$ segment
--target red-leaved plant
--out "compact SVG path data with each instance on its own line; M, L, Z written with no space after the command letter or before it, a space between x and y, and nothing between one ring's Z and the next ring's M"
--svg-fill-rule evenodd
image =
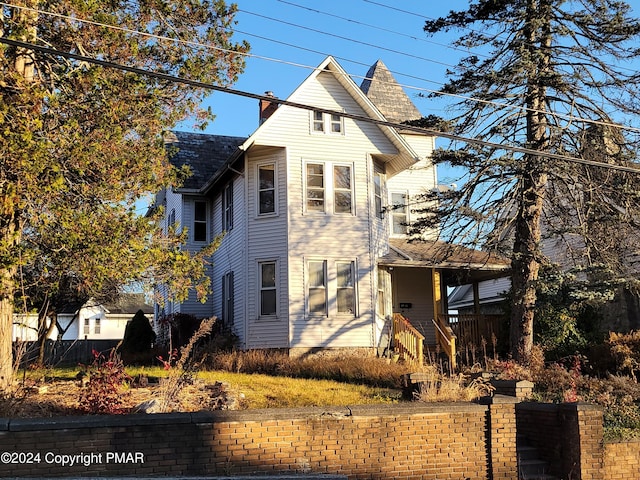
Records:
M92 349L93 360L90 366L84 366L90 379L80 393L79 404L80 409L87 413L94 414L121 414L126 412L122 405L122 391L125 381L131 380L124 370L124 365L115 349L110 351L109 356L105 357L102 353Z

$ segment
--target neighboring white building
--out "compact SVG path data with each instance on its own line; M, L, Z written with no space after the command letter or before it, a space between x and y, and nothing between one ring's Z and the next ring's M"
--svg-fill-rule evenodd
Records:
M90 300L82 304L70 305L57 314L57 326L49 336L50 340L119 340L123 338L126 325L133 317L138 310L142 310L152 323L153 321L153 307L145 303L144 294L123 294L117 301L103 304ZM37 314L22 315L14 314L13 336L14 340L33 341L37 340Z
M189 229L188 249L199 249L225 231L224 239L212 259L211 274L213 293L205 304L192 297L181 304L156 305L156 318L171 313L186 313L201 317L216 315L238 335L243 349L278 348L299 352L322 348L376 349L393 312L402 312L433 342L434 336L431 318L444 311L445 286L455 279L490 274L506 266L489 260L483 253L457 250L435 241L438 232L427 232L421 241L409 242L404 224L416 219L411 197L437 187L437 172L430 159L435 137L344 116L340 113L395 123L422 117L381 61L372 67L360 88L330 56L286 100L318 108L310 110L264 101L260 104L261 125L249 138L242 138L175 132L167 137L171 162L178 166L189 165L193 174L180 189L159 192L155 204L165 206L165 226Z

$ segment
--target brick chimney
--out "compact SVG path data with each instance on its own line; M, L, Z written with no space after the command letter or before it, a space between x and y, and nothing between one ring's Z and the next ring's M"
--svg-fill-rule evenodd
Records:
M259 123L261 124L269 118L277 109L279 105L277 102L273 102L265 99L261 99L259 103ZM276 99L272 91L265 92L265 96Z

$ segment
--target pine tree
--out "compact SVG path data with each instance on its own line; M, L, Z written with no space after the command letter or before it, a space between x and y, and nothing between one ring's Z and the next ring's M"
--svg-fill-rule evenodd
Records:
M158 274L161 280L170 280L178 297L195 285L203 294L208 288L203 261L210 249L195 259L179 248L183 237L162 235L153 216L145 217L136 210L138 200L178 181L178 174L168 164L162 133L189 117L202 126L214 116L199 107L206 91L181 84L104 67L29 48L33 44L116 63L220 85L232 84L244 67L243 55L249 45L231 41L235 7L220 0L120 0L87 2L76 0L16 0L15 6L0 6L0 39L27 42L17 47L0 42L0 389L10 385L12 368L11 339L15 296L22 279L29 278L39 290L43 305L65 286L81 297L101 293L116 285Z
M486 143L453 143L449 149L436 152L435 163L446 163L466 169L465 183L457 190L443 194L424 222L441 222L443 232L452 240L472 246L503 247L510 241L505 251L511 256L513 300L511 323L511 350L515 358L526 361L532 348L537 281L541 264L547 261L540 248L544 235L551 234L565 241L566 246L576 246L576 238L580 239L577 265L612 267L613 256L599 255L599 251L607 240L607 233L594 224L615 211L615 218L608 218L606 226L624 220L626 235L638 233L636 224L640 207L635 189L639 184L638 174L611 170L613 166L635 167L638 130L614 127L640 113L639 92L640 78L634 65L640 53L637 47L640 22L630 16L630 8L625 2L609 0L476 0L465 11L452 11L447 16L426 22L425 31L431 35L453 29L462 29L455 46L474 52L459 62L442 91L464 98L456 104L458 114L452 119L455 134L482 140ZM615 150L589 151L589 134L595 126L615 136ZM549 154L587 159L601 163L604 167L596 167L550 158ZM601 182L604 178L614 176L623 189ZM520 154L501 145L521 148ZM545 216L557 227L553 232ZM618 262L626 255L618 251Z

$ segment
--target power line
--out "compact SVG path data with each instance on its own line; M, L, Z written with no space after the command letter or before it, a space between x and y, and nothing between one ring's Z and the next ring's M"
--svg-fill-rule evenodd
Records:
M448 67L455 68L455 66L450 64L420 56L385 47L339 35L313 28L286 21L265 15L241 9L237 11L250 15L287 25L313 32L354 43L382 50L396 54L424 61L441 65Z
M0 43L39 52L98 65L103 67L116 69L139 75L151 77L172 82L181 83L195 87L279 104L310 111L316 111L326 114L333 115L392 128L415 132L497 149L580 164L633 173L640 173L640 169L627 166L607 164L582 158L566 156L549 152L542 152L528 148L509 145L504 145L480 139L463 137L458 135L438 131L359 115L290 101L216 85L199 81L191 80L175 76L97 59L83 55L62 51L25 42L0 37Z
M290 66L315 71L316 67L266 56L261 56L245 52L240 52L202 43L163 36L119 26L112 25L62 14L21 6L0 1L0 5L22 9L69 20L122 31L159 40L169 41L173 43L181 43L191 46L204 49L210 49ZM629 131L640 132L640 128L609 122L577 117L571 115L515 105L510 105L491 100L487 100L456 94L400 83L399 86L408 89L435 95L448 97L485 104L514 111L541 113L572 121L577 121L589 124L612 127ZM438 82L392 70L391 73L423 81L443 85ZM419 14L391 7L369 0L363 1L406 13L427 18ZM345 73L348 77L364 80L372 80L365 76ZM282 44L286 43L249 33L243 33L269 41ZM352 63L365 65L364 63L341 57L341 59ZM280 20L257 14L253 14L258 16L276 21ZM313 51L297 46L286 44L295 48L308 51ZM288 22L282 22L302 28L308 28ZM376 48L385 49L372 44L364 44ZM244 13L251 13L242 9ZM328 54L317 52L326 56Z
M324 11L309 7L285 0L276 0L279 2L322 15L328 16L332 18L336 18L344 21L393 34L407 38L416 41L427 43L448 49L460 51L467 53L471 53L469 49L461 48L438 42L396 31L375 25L363 22ZM479 56L487 57L487 55L479 54L475 54Z

